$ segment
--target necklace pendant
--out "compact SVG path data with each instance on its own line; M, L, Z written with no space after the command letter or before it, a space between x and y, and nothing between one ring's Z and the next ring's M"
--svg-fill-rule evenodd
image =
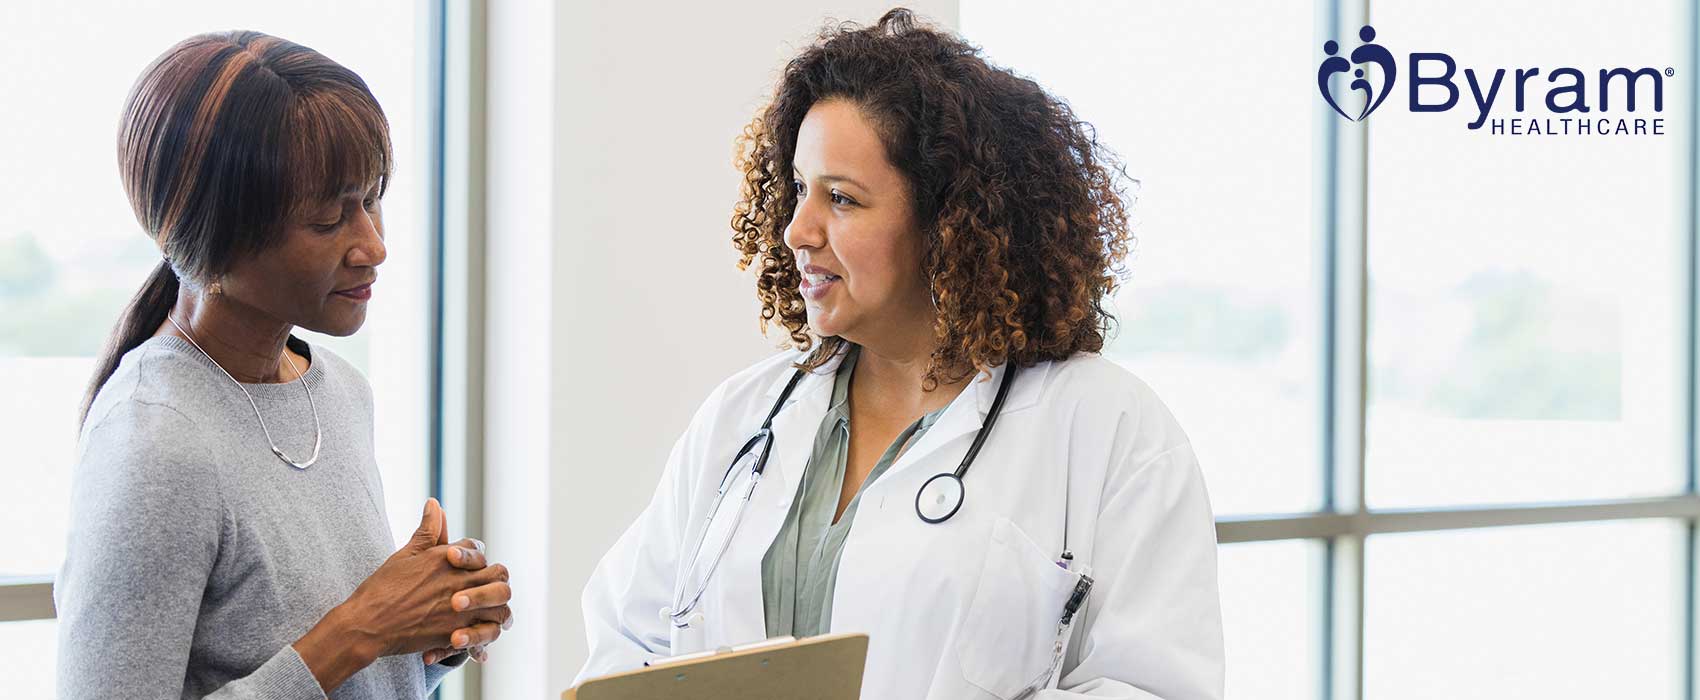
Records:
M242 393L250 405L274 456L298 470L305 470L313 465L318 459L323 438L322 426L313 398L311 389L304 374L286 353L284 357L296 374L296 381L301 384L306 394L314 422L315 440L312 456L304 463L293 460L276 445L252 396L242 384L203 349L189 332L168 314L167 318L188 341L225 375Z
M316 449L313 458L305 463L297 462L290 457L280 448L274 445L271 448L272 453L280 460L298 470L304 471L310 467L317 459L317 453Z

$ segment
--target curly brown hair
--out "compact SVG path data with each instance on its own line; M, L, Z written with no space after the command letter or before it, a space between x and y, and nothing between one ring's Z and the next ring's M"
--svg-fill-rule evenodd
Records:
M771 103L747 126L738 140L736 165L743 173L742 193L731 221L742 270L756 263L762 330L776 320L799 350L815 349L797 367L816 370L847 342L830 336L815 345L798 285L801 277L783 235L797 202L790 175L800 125L815 102L842 98L858 106L876 124L889 160L907 179L914 216L925 239L924 269L937 302L936 345L924 383L930 388L1009 361L1023 366L1101 349L1113 318L1103 304L1117 286L1131 239L1121 183L1126 171L1114 155L1098 143L1094 129L1036 83L988 63L976 47L955 36L918 23L909 10L896 7L869 28L846 23L828 27L784 69Z

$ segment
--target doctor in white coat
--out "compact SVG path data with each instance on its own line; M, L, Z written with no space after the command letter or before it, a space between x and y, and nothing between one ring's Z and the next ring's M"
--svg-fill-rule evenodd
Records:
M783 635L860 632L871 638L862 691L866 698L1221 698L1223 659L1213 519L1197 460L1183 431L1146 384L1099 355L1109 319L1098 302L1112 291L1129 238L1115 162L1061 103L1031 82L989 65L969 46L896 10L870 28L833 28L788 65L773 100L743 138L744 195L733 221L744 265L755 263L764 319L784 325L797 347L728 378L705 400L673 450L653 500L600 563L583 595L590 656L578 680L641 666L647 660Z

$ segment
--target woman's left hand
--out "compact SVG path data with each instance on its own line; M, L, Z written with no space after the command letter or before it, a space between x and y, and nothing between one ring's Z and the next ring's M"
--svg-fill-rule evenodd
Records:
M451 639L464 635L468 638L487 637L487 641L465 649L442 648L426 651L422 657L427 667L465 651L475 662L484 663L487 659L486 645L512 626L511 616L499 626L492 623L482 624L475 628L464 628L453 633ZM498 607L506 605L511 597L511 588L507 582L500 581L456 593L451 600L451 607L457 611ZM488 567L483 543L477 539L467 538L454 543L446 555L450 564L463 570L476 571Z

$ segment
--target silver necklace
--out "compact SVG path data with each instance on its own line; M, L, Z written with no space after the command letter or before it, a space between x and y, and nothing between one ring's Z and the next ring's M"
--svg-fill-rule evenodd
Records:
M312 396L310 387L303 374L286 351L284 357L297 374L297 379L305 389L314 420L316 436L312 456L304 462L299 462L291 458L280 448L276 445L254 400L246 388L205 351L187 330L168 315L167 320L183 334L195 348L199 351L235 384L248 400L267 440L273 454L281 460L299 470L305 470L314 464L318 458L322 441L322 430L318 413Z

